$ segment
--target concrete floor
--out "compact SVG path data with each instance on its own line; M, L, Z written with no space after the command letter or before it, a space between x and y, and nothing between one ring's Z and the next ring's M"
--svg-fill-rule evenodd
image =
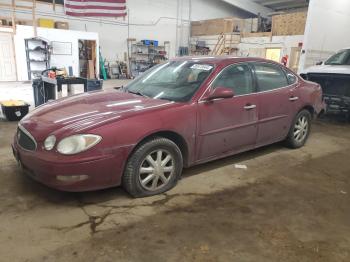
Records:
M350 261L350 125L326 121L314 122L312 134L306 146L298 150L289 150L278 144L273 145L185 170L183 177L175 188L166 194L142 199L132 199L121 188L117 188L87 193L66 193L53 190L39 184L21 174L11 153L10 145L17 123L0 122L0 261L202 261ZM234 168L235 163L248 165L246 170Z

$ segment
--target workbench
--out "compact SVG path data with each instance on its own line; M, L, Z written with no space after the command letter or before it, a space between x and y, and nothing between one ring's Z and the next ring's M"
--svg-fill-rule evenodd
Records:
M62 91L63 85L67 85L67 92L68 96L72 95L72 84L80 84L84 85L84 92L88 91L87 79L79 77L54 78L50 78L43 75L41 78L33 80L33 87L35 106L38 106L47 102L50 100L54 100L62 97Z
M67 85L67 91L68 95L72 95L72 86L70 85L76 84L80 84L84 85L84 92L87 92L87 80L86 78L76 77L56 78L55 79L43 76L41 78L42 82L43 80L44 88L49 88L53 86L57 86L57 89L56 94L57 94L54 99L61 98L62 96L62 87L63 85Z

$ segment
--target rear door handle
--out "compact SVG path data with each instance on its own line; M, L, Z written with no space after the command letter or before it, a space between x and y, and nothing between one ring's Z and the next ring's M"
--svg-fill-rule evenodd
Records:
M256 105L252 105L248 104L245 106L244 105L244 109L249 110L256 108Z
M299 97L293 96L292 95L289 99L289 101L295 101L299 99Z

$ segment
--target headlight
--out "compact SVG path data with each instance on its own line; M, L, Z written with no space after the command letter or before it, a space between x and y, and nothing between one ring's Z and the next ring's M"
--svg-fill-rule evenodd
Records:
M51 135L47 137L44 142L44 148L47 150L52 150L55 145L56 141L56 137L53 135Z
M88 149L99 143L102 138L103 137L101 137L97 135L88 134L85 134L81 135L75 135L68 137L65 138L60 141L57 146L57 151L62 154L68 155L75 154L79 153Z

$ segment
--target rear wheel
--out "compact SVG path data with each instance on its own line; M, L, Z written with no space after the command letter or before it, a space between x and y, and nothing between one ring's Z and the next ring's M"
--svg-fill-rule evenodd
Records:
M181 174L183 165L182 155L180 150L176 144L170 140L165 138L157 137L140 145L135 151L129 159L123 176L123 181L122 181L124 189L130 193L133 197L141 197L154 195L165 192L175 186L177 181Z
M286 140L287 146L291 147L292 148L298 148L302 147L305 143L309 135L311 128L311 121L312 117L309 111L307 110L301 110L297 115L294 120L291 127Z

